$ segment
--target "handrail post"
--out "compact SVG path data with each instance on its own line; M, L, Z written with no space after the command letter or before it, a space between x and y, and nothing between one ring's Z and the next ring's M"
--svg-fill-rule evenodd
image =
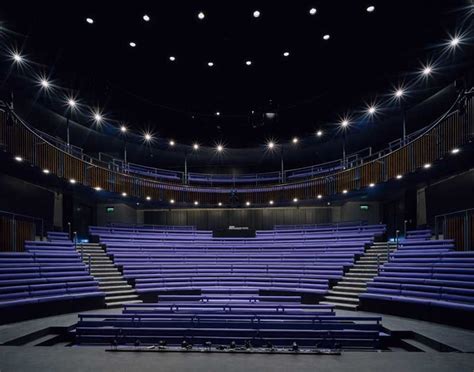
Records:
M68 235L69 239L71 239L72 241L73 238L71 230L72 228L71 226L71 222L67 222L68 228Z
M381 273L380 272L380 254L377 254L377 274Z
M387 262L389 262L390 258L390 244L388 240L387 242Z
M409 221L405 220L404 221L404 236L406 240L407 228L407 222Z
M91 273L91 254L88 254L88 271L90 275Z
M400 231L398 230L396 230L396 247L397 251L399 247L399 235Z

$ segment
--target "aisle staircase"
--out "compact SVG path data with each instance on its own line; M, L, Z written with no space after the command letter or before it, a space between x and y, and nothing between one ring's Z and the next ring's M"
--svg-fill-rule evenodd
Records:
M336 308L350 310L357 310L359 303L359 294L365 292L367 287L367 282L372 281L378 272L378 267L383 265L388 259L387 255L388 251L393 252L396 248L396 243L379 242L375 242L366 250L364 255L358 259L354 265L343 277L328 293L320 303L334 305Z
M77 250L82 257L84 263L88 266L90 256L91 274L99 283L99 287L106 295L105 300L107 308L120 307L126 304L141 303L134 289L129 285L120 272L106 253L100 244L89 243L77 245Z

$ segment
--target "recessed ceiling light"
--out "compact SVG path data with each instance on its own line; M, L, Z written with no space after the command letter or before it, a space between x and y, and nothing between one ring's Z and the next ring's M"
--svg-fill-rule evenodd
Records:
M211 60L209 63L208 61L208 66L211 67L215 66L214 65L214 64Z
M93 188L97 191L101 191L102 189L102 188L98 186Z
M346 119L342 120L341 123L342 127L346 127L349 126L349 121Z
M202 11L198 13L198 18L201 20L205 18L205 15Z
M199 202L198 201L194 201L194 205L197 205L195 206L199 205Z
M23 160L23 158L19 156L15 156L15 158L14 159L18 162L22 162Z
M275 143L272 141L271 141L267 143L267 147L270 149L273 149L275 147Z
M310 15L315 15L317 13L317 9L315 8L311 8L309 11Z
M172 198L170 201L170 204L174 204L175 202L174 198L173 200Z
M250 206L251 202L250 204L250 201L247 201L246 204L246 206Z
M127 195L127 193L126 192L122 192L121 196L122 195L124 197L128 196Z
M122 133L126 133L127 131L127 127L124 125L123 124L120 128L120 130Z
M321 137L323 134L322 130L318 130L316 134L318 137Z
M451 150L452 155L453 154L456 154L460 152L460 149L459 148L455 148Z
M295 136L292 140L293 145L294 144L297 144L299 141L300 140L296 137Z
M323 37L323 40L327 40L326 41L330 39L331 36L329 34L325 34Z
M404 93L404 89L400 88L396 90L394 94L396 98L401 98L403 97L405 92Z
M370 13L374 12L375 10L375 6L370 6L368 7L367 7L366 11Z
M248 60L246 62L247 67L248 66L252 65L252 61Z
M72 184L75 184L76 182L76 180L75 179L71 179L68 181Z
M93 24L94 22L95 21L91 18L86 18L86 22L89 24Z
M170 61L174 61L177 59L173 56L170 56L169 59Z
M145 133L144 137L146 141L150 141L152 139L152 135L148 133Z
M269 202L270 205L273 205L274 203L273 199L272 201L271 199Z
M396 179L401 179L404 177L400 174L399 173L396 177Z
M15 62L19 64L21 64L23 61L23 57L18 53L16 52L12 54L12 57Z
M49 169L43 169L43 173L45 174L49 174L50 173Z
M150 21L150 17L146 14L144 15L143 16L143 20L147 22Z
M253 13L253 16L256 18L260 17L261 14L259 10L255 10Z
M193 144L193 148L194 150L198 150L199 149L199 145L200 144L197 143Z
M456 36L452 38L450 42L450 46L454 48L455 47L457 47L460 42L460 38L457 36Z
M426 169L427 169L431 168L431 164L430 163L426 163L426 165L425 163L423 167Z
M222 202L218 202L218 206L222 206Z
M368 113L371 115L375 114L376 112L376 107L374 106L370 106L368 109Z
M45 79L41 79L40 82L41 86L46 89L47 89L51 86L50 85L49 81Z
M317 197L318 199L322 199L322 195L320 193Z
M175 146L175 141L173 140L171 140L170 139L169 144L171 147Z
M374 183L370 183L369 186L370 187L372 188L376 186L375 185Z
M134 47L132 48L136 47L136 43L135 42L131 42L129 43L130 47Z
M151 200L151 197L150 196L146 196L146 200L149 201Z
M291 54L287 51L283 53L284 58L285 57L287 57Z
M222 152L224 148L223 149L223 145L218 145L216 149L217 149L218 152Z
M293 202L296 203L298 202L298 198L293 198Z
M341 192L344 194L347 194L348 192L349 191L345 189Z
M429 66L424 67L422 73L424 76L428 76L431 75L432 71L432 67L428 65Z

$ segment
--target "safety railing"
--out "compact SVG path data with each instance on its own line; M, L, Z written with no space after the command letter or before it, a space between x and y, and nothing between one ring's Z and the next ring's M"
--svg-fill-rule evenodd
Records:
M403 145L398 145L396 150L387 153L372 155L371 161L365 161L353 168L343 169L328 175L316 176L307 180L289 181L282 184L253 186L241 185L223 187L184 185L119 171L107 163L85 156L76 156L42 137L9 108L0 109L0 142L6 150L14 156L20 156L27 162L42 169L47 169L53 174L65 179L74 179L76 183L109 191L115 193L125 193L129 196L166 202L203 204L207 205L244 203L248 201L254 204L267 204L271 199L275 202L287 202L294 199L305 200L357 190L407 174L449 154L453 149L469 142L473 138L474 128L472 95L463 94L459 96L450 109L437 121L420 132Z
M466 251L466 250L474 250L474 209L463 210L454 212L435 216L435 235L438 240L441 236L445 239L453 239L454 241L456 250Z

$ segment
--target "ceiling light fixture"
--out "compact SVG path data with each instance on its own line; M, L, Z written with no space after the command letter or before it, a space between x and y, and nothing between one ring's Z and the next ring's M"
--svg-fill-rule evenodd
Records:
M331 36L329 34L325 34L323 37L323 40L328 41L329 40Z
M309 14L311 15L315 15L317 13L317 9L316 8L312 8L309 10Z
M375 6L370 6L368 7L367 7L366 11L370 13L374 12L375 10Z
M144 15L143 16L143 20L147 22L151 21L150 20L150 17L146 14Z

